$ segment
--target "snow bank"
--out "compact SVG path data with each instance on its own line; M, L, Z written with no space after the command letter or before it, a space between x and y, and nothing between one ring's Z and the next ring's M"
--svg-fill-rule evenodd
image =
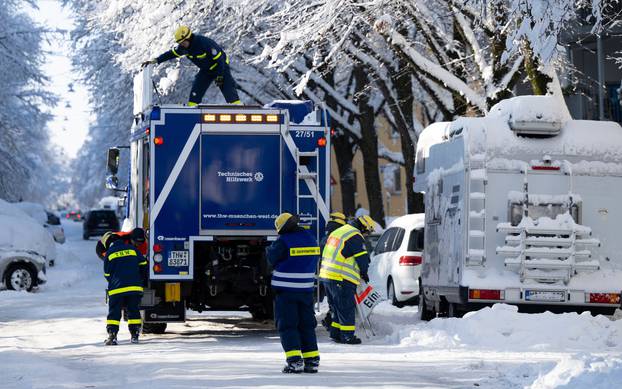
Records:
M554 388L563 389L608 388L618 388L622 383L622 359L614 358L607 358L585 354L581 354L577 356L565 358L560 362L548 373L539 377L528 389L550 389Z

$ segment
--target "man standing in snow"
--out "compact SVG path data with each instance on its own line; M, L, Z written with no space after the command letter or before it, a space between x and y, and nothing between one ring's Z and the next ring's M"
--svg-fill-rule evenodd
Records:
M355 318L356 306L355 299L356 289L362 280L368 282L369 278L367 274L370 259L365 244L364 234L373 232L375 223L367 214L353 220L331 233L322 252L321 268L319 276L323 283L329 299L333 304L330 308L333 314L329 337L338 343L353 344L360 344L361 340L355 336Z
M275 226L279 237L266 251L268 261L273 265L273 270L271 283L275 296L275 319L286 358L286 364L282 373L317 373L320 359L315 331L317 324L313 307L314 302L313 297L316 271L319 258L320 250L314 237L298 225L298 217L288 213L283 213L275 219Z
M325 229L325 233L324 237L320 240L320 248L321 252L322 252L330 234L338 228L346 224L346 217L343 213L339 212L334 212L329 215L330 217ZM327 298L329 307L329 311L327 312L325 317L322 321L322 325L326 328L327 331L330 331L332 320L332 316L331 307L334 306L334 302L332 301L331 297L324 288L324 293Z
M109 234L103 242L106 252L104 260L104 275L108 283L108 296L109 312L107 318L107 326L108 338L104 344L109 345L116 345L121 315L122 307L126 305L128 312L128 322L132 343L138 343L138 338L141 325L141 318L139 308L147 266L147 262L139 250L133 245L126 242L116 234Z
M174 58L187 57L200 69L194 80L191 91L188 106L195 106L201 103L203 97L210 84L213 82L219 87L228 104L241 104L236 88L236 84L231 74L229 64L229 59L223 49L213 40L204 36L193 34L188 26L180 26L174 34L176 42L178 46L162 54L156 58L142 63L143 67L150 64L159 64Z

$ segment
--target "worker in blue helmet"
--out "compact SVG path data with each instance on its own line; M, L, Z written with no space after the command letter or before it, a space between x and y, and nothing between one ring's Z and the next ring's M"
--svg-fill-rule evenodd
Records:
M317 324L313 307L314 301L313 296L316 272L319 259L320 250L316 240L310 233L298 225L298 217L286 212L278 216L275 220L275 227L279 237L266 251L268 261L273 265L273 270L271 283L275 296L275 319L282 346L285 352L286 364L282 373L317 373L320 359L315 331Z

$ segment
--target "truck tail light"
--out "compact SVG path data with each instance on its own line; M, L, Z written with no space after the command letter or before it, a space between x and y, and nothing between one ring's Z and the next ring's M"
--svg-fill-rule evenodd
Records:
M157 145L161 145L165 142L164 141L162 136L156 136L154 139L154 144Z
M610 304L614 304L619 305L620 303L620 293L588 293L586 300L590 303Z
M494 300L500 300L504 299L503 295L501 290L478 289L469 289L469 299Z
M163 250L163 246L160 244L154 244L153 247L153 251L156 253L161 253Z
M327 139L324 137L320 137L317 141L317 145L320 147L325 147L327 143Z
M162 272L162 266L160 264L156 264L153 266L154 272L154 273L158 273Z
M402 266L414 266L421 265L422 263L422 257L420 256L401 256L399 259L399 265Z

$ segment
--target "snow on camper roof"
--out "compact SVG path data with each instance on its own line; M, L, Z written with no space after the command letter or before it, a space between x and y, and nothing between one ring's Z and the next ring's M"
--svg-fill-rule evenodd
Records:
M442 142L445 135L447 131L451 124L451 122L437 122L431 124L422 131L418 139L417 144L417 148L420 150L424 150L427 157L427 155L430 147L435 144Z

